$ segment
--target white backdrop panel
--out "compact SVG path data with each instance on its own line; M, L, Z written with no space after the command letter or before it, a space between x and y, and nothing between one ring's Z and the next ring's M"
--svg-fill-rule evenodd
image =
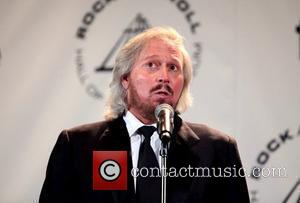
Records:
M299 37L295 30L300 20L300 2L295 0L284 1L200 0L151 1L141 0L95 1L56 1L14 1L0 0L0 92L1 96L0 105L0 151L1 172L0 177L0 202L32 202L38 199L45 174L48 158L59 133L63 129L77 125L101 120L111 72L95 72L95 67L100 65L127 28L139 25L138 13L150 26L159 25L171 25L186 37L186 45L193 58L196 69L192 89L195 104L183 116L186 120L208 124L232 135L237 139L244 165L248 171L254 166L267 167L286 167L288 177L259 179L247 178L252 202L281 202L299 179L300 166L296 156L299 152L300 83L298 78L300 74ZM84 40L75 36L79 27L87 28ZM101 93L102 97L97 99L89 95L87 89ZM104 6L101 11L95 12L92 8L97 2ZM291 196L290 200L299 196L299 187ZM288 138L279 137L288 129ZM114 52L106 65L112 65Z

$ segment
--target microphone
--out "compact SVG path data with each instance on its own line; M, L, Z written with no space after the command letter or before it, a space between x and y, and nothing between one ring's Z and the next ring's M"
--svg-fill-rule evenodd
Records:
M154 113L157 120L157 130L161 140L163 144L167 144L170 141L172 132L173 132L174 124L173 120L174 118L174 109L168 104L164 103L157 106Z

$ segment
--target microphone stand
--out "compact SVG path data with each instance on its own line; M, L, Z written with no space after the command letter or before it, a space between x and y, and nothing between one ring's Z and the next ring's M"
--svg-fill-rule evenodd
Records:
M160 151L161 161L161 182L161 203L166 203L166 187L167 169L167 162L168 148L169 144L168 141L170 140L162 140L162 143Z
M157 120L157 131L161 140L162 145L161 146L160 152L161 160L161 182L162 180L161 187L161 203L166 203L166 190L167 170L167 159L169 143L171 139L171 136L173 131L174 125L173 121L174 111L173 107L168 104L164 103L157 106L154 113Z

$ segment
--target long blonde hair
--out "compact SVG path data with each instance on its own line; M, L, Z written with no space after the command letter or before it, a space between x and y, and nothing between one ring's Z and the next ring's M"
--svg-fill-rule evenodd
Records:
M110 94L106 106L106 110L104 114L106 120L110 120L115 118L121 115L127 111L126 96L126 91L122 85L121 81L123 77L129 74L135 61L139 55L146 43L152 39L160 39L175 44L181 52L183 56L183 64L184 84L183 89L175 110L180 113L184 112L191 104L192 100L190 93L190 84L192 77L192 66L190 57L186 50L184 46L184 39L177 31L170 27L155 27L148 29L129 40L121 49L118 54L116 58L115 63L113 70L113 75L112 80L110 84Z

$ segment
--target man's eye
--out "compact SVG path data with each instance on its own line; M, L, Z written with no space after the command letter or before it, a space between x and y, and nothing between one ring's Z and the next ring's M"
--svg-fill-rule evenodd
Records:
M170 70L175 71L179 70L178 69L176 65L174 64L172 64L169 66Z
M148 62L147 65L148 67L152 68L156 67L155 63L152 62Z

